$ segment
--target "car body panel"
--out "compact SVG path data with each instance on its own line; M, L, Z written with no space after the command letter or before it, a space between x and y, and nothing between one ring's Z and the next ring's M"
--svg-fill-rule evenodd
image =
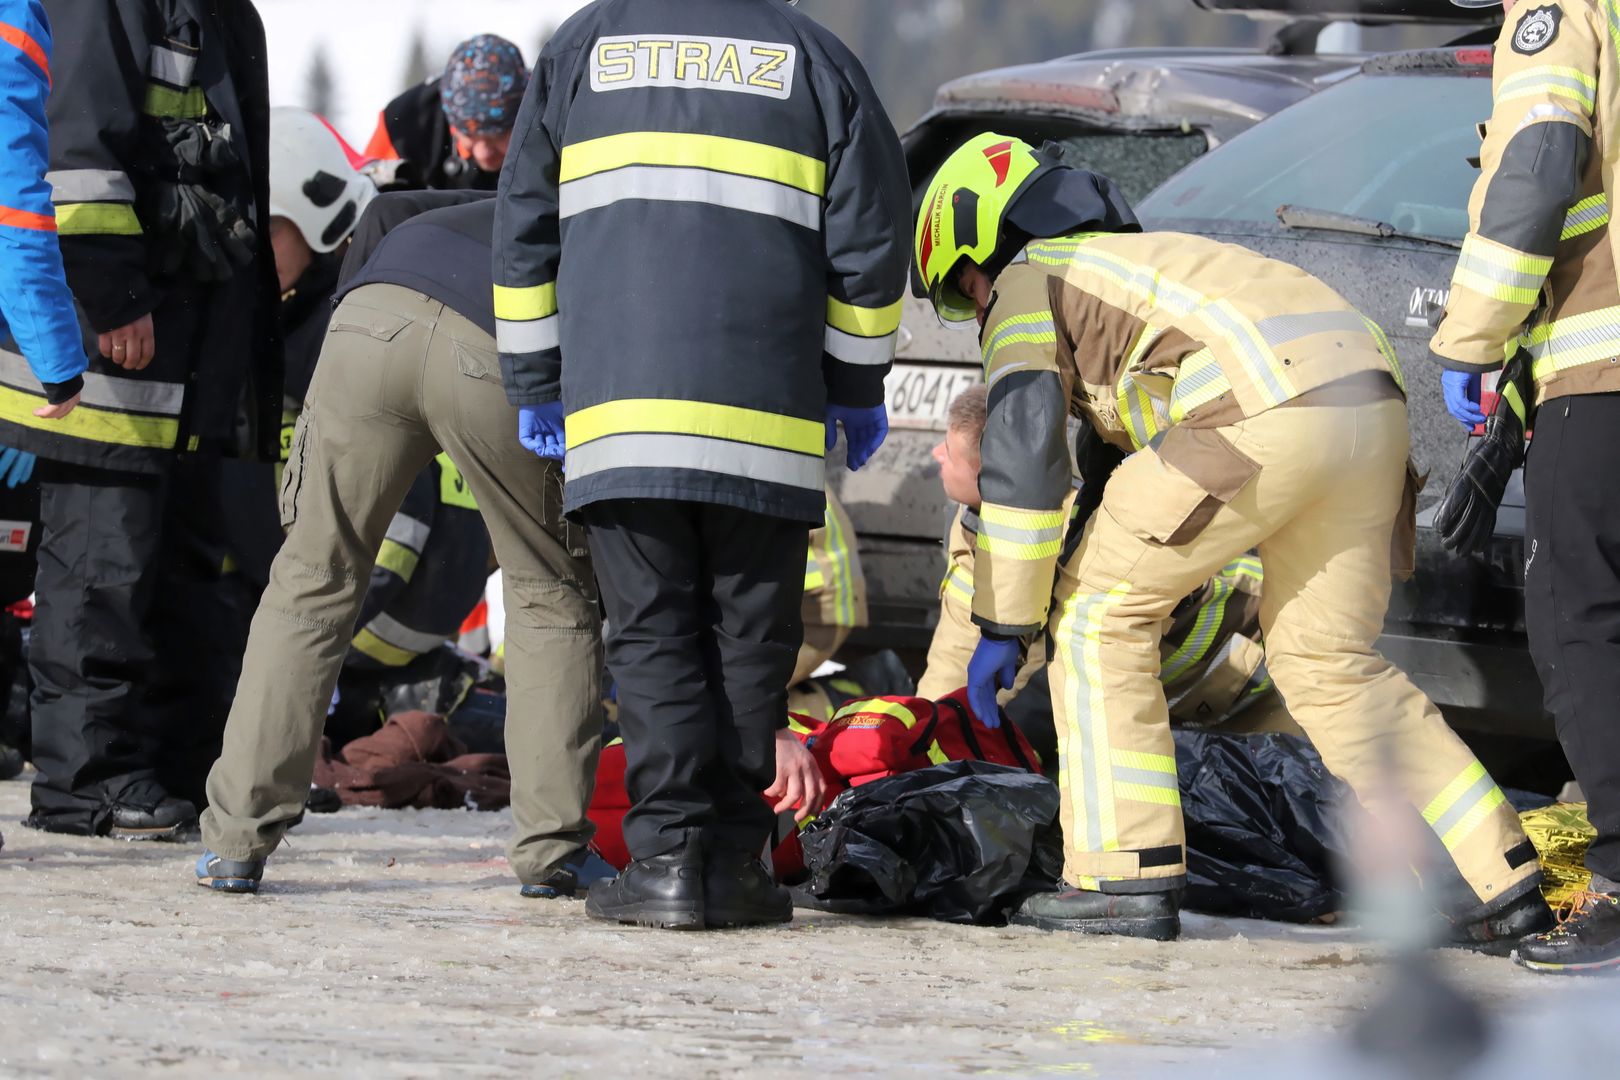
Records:
M1192 0L1199 7L1211 11L1263 17L1294 19L1348 20L1371 24L1410 23L1452 24L1479 24L1500 16L1500 9L1461 8L1446 0Z

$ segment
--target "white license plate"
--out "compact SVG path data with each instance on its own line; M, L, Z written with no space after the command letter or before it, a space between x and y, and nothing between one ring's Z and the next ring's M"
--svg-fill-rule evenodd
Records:
M949 405L959 394L982 381L979 370L971 367L895 363L886 380L886 400L890 426L901 428L945 431Z

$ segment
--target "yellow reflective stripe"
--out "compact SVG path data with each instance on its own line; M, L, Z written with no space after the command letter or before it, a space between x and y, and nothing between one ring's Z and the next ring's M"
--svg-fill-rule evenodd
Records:
M826 192L826 164L813 157L762 143L706 134L646 131L622 133L568 145L562 149L559 184L628 166L694 167L777 182L819 196Z
M1496 102L1543 95L1561 97L1578 102L1589 116L1594 111L1597 80L1579 68L1547 65L1528 69L1503 81L1495 96Z
M387 666L398 667L409 663L418 655L387 642L367 628L362 628L352 640L353 647L365 655Z
M497 319L509 321L524 321L542 318L557 313L556 284L553 282L534 286L494 286L494 314Z
M1133 589L1129 582L1121 582L1105 594L1074 593L1066 598L1054 635L1054 650L1064 667L1067 692L1066 721L1059 730L1059 784L1070 810L1072 829L1065 840L1070 849L1085 852L1113 851L1119 848L1115 802L1116 793L1111 769L1103 765L1112 761L1100 655L1102 625L1110 610L1122 602Z
M841 522L830 504L823 514L827 533L827 554L832 561L834 573L832 583L835 590L835 626L853 627L855 623L853 594L854 587L848 539L844 533Z
M1620 355L1620 305L1577 315L1563 317L1534 327L1520 338L1520 343L1531 353L1533 378L1539 383L1559 372L1592 363L1606 362Z
M1430 825L1435 824L1456 802L1469 788L1486 775L1486 770L1482 763L1475 760L1445 787L1423 810L1423 816Z
M206 98L201 88L194 85L182 91L154 82L147 85L143 111L152 117L201 118L207 115Z
M807 556L807 560L804 587L805 592L812 592L825 586L825 578L820 564L813 552Z
M942 592L953 596L962 603L971 608L974 594L974 586L972 573L962 566L953 565L942 582Z
M944 753L937 740L930 742L927 752L928 759L931 763L936 765L948 763L951 759Z
M133 206L125 203L66 203L55 206L58 235L116 235L135 236L142 235L142 228Z
M995 539L981 533L978 539L977 549L990 554L1019 561L1035 561L1055 557L1061 553L1062 545L1061 540L1057 540L1028 544L1016 541Z
M440 486L439 497L442 504L476 511L478 507L474 497L462 474L447 454L439 453L435 458L440 468Z
M1527 254L1490 241L1472 232L1465 238L1453 276L1453 286L1466 288L1494 300L1525 305L1535 305L1541 287L1552 266L1552 259Z
M1491 812L1505 801L1505 796L1487 773L1483 764L1476 760L1467 767L1436 796L1423 810L1423 816L1448 850L1452 850L1466 839Z
M1062 528L1066 522L1065 511L1059 509L1050 511L1013 508L987 503L982 506L979 513L980 522L1026 529Z
M377 557L375 565L396 575L405 581L410 581L418 564L420 556L409 548L393 540L384 540Z
M165 450L174 448L179 436L179 421L174 418L164 418L117 412L83 404L61 419L44 419L33 415L33 410L47 404L43 394L32 394L6 386L0 386L0 418L20 426L100 443Z
M1230 381L1211 350L1206 347L1183 360L1178 369L1172 386L1169 418L1172 423L1179 423L1191 412L1233 390Z
M895 332L900 325L903 300L898 300L891 304L878 307L866 307L845 303L834 298L828 297L826 322L836 329L852 335L863 337L881 337Z
M1178 788L1172 788L1146 785L1115 780L1113 784L1113 789L1117 797L1140 802L1146 802L1175 807L1179 807L1181 803Z
M1406 386L1403 373L1398 356L1383 328L1374 320L1363 315L1361 317L1384 359L1391 374L1402 394L1406 394Z
M606 436L631 433L688 435L724 439L823 457L825 450L825 426L820 422L736 406L668 399L622 399L589 407L566 417L567 446L570 450Z
M898 703L877 699L865 699L848 704L834 714L834 721L862 714L877 714L899 719L907 729L914 728L918 721L918 717L908 709Z
M1116 749L1111 752L1111 761L1116 765L1148 771L1165 773L1173 777L1177 775L1177 766L1174 756Z
M806 735L811 734L812 729L806 725L802 724L794 715L789 714L788 723L788 729L796 734Z
M1260 559L1255 556L1246 555L1237 557L1231 561L1218 572L1219 576L1232 577L1248 577L1258 582L1263 581L1263 565Z
M1506 801L1505 794L1500 788L1493 786L1456 823L1442 834L1441 841L1448 851L1453 850L1469 836L1495 809Z
M1037 511L1006 507L987 503L979 509L980 526L976 540L976 549L1021 561L1032 561L1054 557L1061 552L1064 529L1068 526L1066 510Z
M1193 627L1181 644L1161 666L1160 680L1167 684L1174 682L1205 657L1214 643L1216 631L1223 620L1227 604L1234 590L1231 581L1218 576L1210 580L1211 596L1200 608Z
M1610 217L1607 199L1602 192L1574 204L1567 213L1560 237L1560 241L1566 241L1593 231L1608 224Z
M1016 344L1044 344L1056 342L1055 324L1050 310L1012 315L998 323L984 335L981 353L986 372L997 354L1006 346Z
M1499 382L1497 393L1508 403L1510 408L1522 426L1528 426L1528 411L1522 395L1516 382L1508 381Z

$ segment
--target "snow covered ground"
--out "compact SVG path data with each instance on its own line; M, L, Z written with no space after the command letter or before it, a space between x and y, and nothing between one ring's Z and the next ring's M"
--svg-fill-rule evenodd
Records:
M195 845L144 845L44 835L17 825L27 806L25 781L0 784L0 1077L296 1075L326 1077L603 1076L936 1076L977 1074L1131 1076L1189 1064L1214 1077L1236 1047L1240 1060L1349 1024L1383 980L1376 953L1345 930L1190 917L1181 943L1165 944L801 913L791 927L707 934L642 931L587 920L580 902L521 900L502 856L507 814L352 810L307 820L272 862L265 891L256 898L216 896L191 884ZM1570 985L1521 973L1502 959L1447 953L1442 966L1488 1002L1523 1013Z

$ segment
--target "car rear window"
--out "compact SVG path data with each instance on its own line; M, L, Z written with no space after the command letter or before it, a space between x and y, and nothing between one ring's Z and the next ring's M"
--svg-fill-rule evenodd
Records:
M1490 117L1491 80L1477 76L1369 74L1355 76L1288 107L1185 168L1137 206L1143 219L1276 222L1276 209L1285 203L1384 221L1404 231L1461 240L1468 229L1466 204L1479 170L1469 161L1480 152L1476 124Z
M1203 134L1197 131L1189 133L1140 133L1094 132L1071 135L1056 140L1062 148L1065 163L1111 177L1132 203L1143 198L1166 180L1205 152L1209 143Z

